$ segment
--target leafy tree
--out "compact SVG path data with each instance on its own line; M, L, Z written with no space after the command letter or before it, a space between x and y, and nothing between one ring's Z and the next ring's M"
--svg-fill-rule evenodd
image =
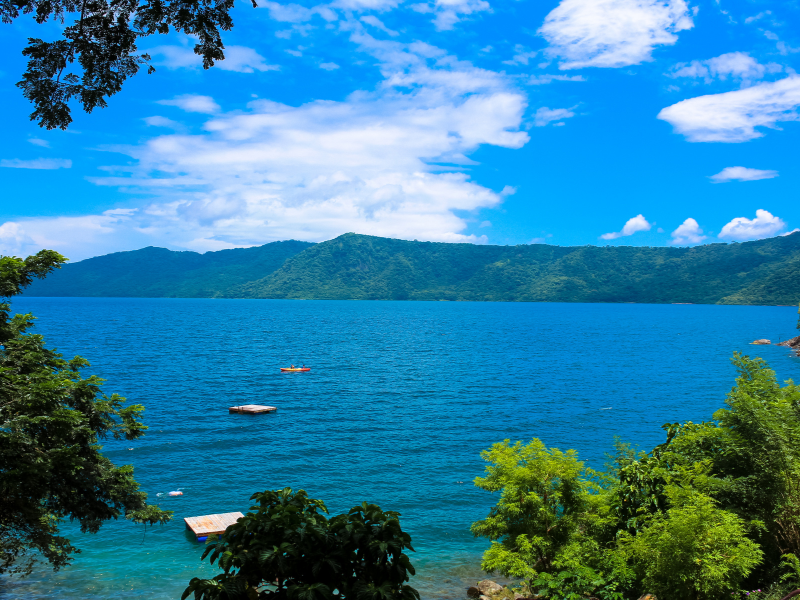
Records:
M305 491L286 489L256 493L250 498L258 503L214 543L209 544L202 557L218 563L223 572L211 579L192 579L181 599L191 596L198 600L254 600L267 598L277 600L419 600L419 593L406 583L415 572L404 549L412 549L410 536L401 530L398 512L382 511L377 505L364 503L329 519L327 509L321 500L309 498Z
M57 570L70 562L79 550L58 532L63 519L77 520L83 532L97 532L104 521L123 515L137 523L153 524L168 521L172 513L147 504L145 493L140 491L130 465L118 467L102 454L99 442L109 436L131 440L141 437L147 428L139 419L143 406L124 406L124 398L114 394L109 397L101 392L102 379L95 376L84 378L79 371L90 364L79 356L69 360L46 348L42 336L26 333L33 326L31 314L10 316L10 304L5 301L0 304L0 573L30 573L35 563L43 559ZM35 278L42 278L66 260L56 252L45 250L24 260L12 257L0 257L0 294L6 299L19 293Z
M587 591L602 598L617 598L616 586L607 581L604 574L612 562L595 540L605 537L603 533L613 521L608 502L594 472L585 468L574 450L563 452L546 448L541 440L533 439L528 445L511 444L509 440L494 445L481 455L487 463L486 476L475 478L475 486L488 491L500 493L500 498L485 519L472 523L473 535L490 538L493 542L483 556L482 567L486 572L498 572L504 576L525 579L529 593L549 591L552 598L582 597Z
M761 561L762 553L758 545L748 537L744 521L732 513L718 508L710 497L691 489L687 490L671 484L666 490L671 506L667 511L656 513L636 536L624 533L621 539L623 551L627 553L637 572L643 588L661 597L673 599L713 600L729 596L737 591L740 584Z
M23 55L28 57L27 69L18 85L35 107L30 120L38 120L40 127L66 129L72 120L69 102L75 98L87 113L107 105L106 99L120 91L125 81L146 66L148 74L154 72L148 54L138 54L137 44L142 37L174 31L196 36L194 52L202 57L204 69L213 66L215 61L224 59L221 31L228 31L234 26L229 12L234 8L234 0L46 0L10 0L0 2L0 13L3 23L9 24L22 15L31 14L39 25L53 19L63 26L63 39L48 42L38 38L29 38ZM251 0L255 8L257 0Z

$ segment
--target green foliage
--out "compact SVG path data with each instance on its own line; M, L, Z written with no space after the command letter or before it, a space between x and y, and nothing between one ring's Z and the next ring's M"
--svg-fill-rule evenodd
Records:
M0 19L7 24L24 15L31 14L39 25L51 20L62 29L63 39L50 42L30 37L23 53L29 60L22 80L17 83L26 98L34 104L35 110L29 118L38 120L40 127L66 129L72 120L69 102L75 98L87 113L107 105L106 99L120 91L125 81L147 65L148 74L154 72L148 54L137 54L137 44L140 39L155 34L168 34L173 31L188 34L196 40L193 52L202 57L204 69L213 66L215 61L224 59L224 48L220 32L229 30L234 25L229 13L234 7L233 0L209 0L146 2L135 0L17 0L0 3Z
M727 407L714 413L714 422L664 425L668 439L648 453L638 453L620 443L609 471L602 475L583 468L573 451L547 450L538 439L527 445L496 444L482 455L490 462L486 477L475 480L479 488L501 492L501 498L485 520L473 524L473 532L496 540L484 554L484 569L527 579L528 590L545 598L636 597L645 591L670 600L698 600L728 597L742 589L769 589L770 599L800 576L800 509L800 388L789 381L782 387L764 361L737 354L732 358L738 374L736 384L726 398Z
M69 563L78 550L58 531L63 519L77 520L83 532L96 532L104 521L123 515L137 523L153 524L168 521L172 513L146 504L146 493L139 491L131 466L117 467L102 454L99 441L110 436L132 440L142 436L147 428L139 419L144 407L138 405L124 406L124 398L115 394L107 396L101 392L102 379L95 376L84 378L79 372L90 364L79 356L67 361L59 354L46 348L42 336L28 333L33 317L28 314L9 317L10 305L4 301L0 306L0 573L30 573L35 563L43 558L57 569ZM43 251L25 260L0 256L0 289L7 297L18 293L36 277L43 277L66 260L53 251Z
M794 304L800 296L800 233L740 244L714 244L692 248L602 247L562 247L543 245L497 246L404 241L349 233L313 246L299 242L283 242L252 249L211 252L201 255L154 249L108 255L66 266L62 274L35 285L30 293L42 295L339 299L595 302L758 304ZM272 258L257 260L261 252Z
M255 494L250 498L258 503L248 513L222 535L218 542L209 544L203 554L203 559L210 555L210 563L217 562L224 572L210 579L193 578L182 596L182 600L193 594L196 600L255 600L259 599L290 600L419 600L419 594L406 583L415 572L404 549L412 549L410 536L401 530L398 513L381 510L378 506L364 503L351 509L348 513L327 518L328 511L322 501L309 498L303 489L296 492L286 489Z
M562 549L570 542L580 522L585 519L590 508L589 483L584 477L584 467L573 450L563 453L556 449L547 449L540 440L535 439L525 446L518 442L511 446L509 440L496 444L480 455L490 464L486 467L486 476L475 478L475 486L491 492L501 492L497 505L491 509L487 518L474 523L471 528L474 535L488 538L494 541L484 555L482 568L489 572L497 571L505 576L532 579L540 572L552 572L554 561Z
M680 599L711 600L729 596L737 591L741 583L761 561L762 553L758 545L747 537L744 521L732 513L716 507L713 499L693 490L685 490L677 486L668 486L667 491L670 501L670 508L653 516L645 527L635 536L626 533L621 536L622 551L629 556L643 588L659 597Z

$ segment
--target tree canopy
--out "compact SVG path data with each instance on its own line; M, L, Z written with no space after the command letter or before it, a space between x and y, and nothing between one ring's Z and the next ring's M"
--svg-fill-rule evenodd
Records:
M31 15L39 25L52 20L62 25L62 39L51 41L30 37L22 55L28 57L27 69L17 85L35 108L30 118L46 129L67 129L72 120L69 102L75 99L87 113L107 105L107 98L119 92L127 79L146 66L148 74L155 71L147 54L139 53L137 45L140 39L154 34L166 34L172 31L188 34L196 38L194 52L202 57L203 67L207 69L225 58L221 33L234 27L230 14L235 0L0 0L0 17L6 25L23 15Z
M118 467L102 454L100 442L109 436L131 440L141 437L147 428L140 420L142 405L125 405L125 399L116 394L107 397L101 390L103 380L95 376L83 377L80 372L90 364L79 355L67 361L58 353L45 347L43 336L28 333L34 322L31 314L10 316L9 297L19 294L35 278L42 278L67 260L56 252L44 250L26 259L0 256L0 293L6 301L0 302L0 573L28 574L37 562L44 560L57 570L70 562L79 550L60 534L59 526L65 519L76 520L84 532L97 532L103 522L123 516L137 523L151 524L167 522L172 513L146 503L147 497L133 477L133 468L129 465Z
M401 530L398 512L383 511L376 505L364 502L347 513L327 518L328 510L321 500L309 498L304 490L293 492L289 487L281 490L256 493L251 497L256 503L246 515L227 529L217 542L209 544L201 557L217 563L223 572L211 579L193 578L181 599L191 596L198 600L420 600L417 591L406 583L415 572L404 549L413 550L410 536Z

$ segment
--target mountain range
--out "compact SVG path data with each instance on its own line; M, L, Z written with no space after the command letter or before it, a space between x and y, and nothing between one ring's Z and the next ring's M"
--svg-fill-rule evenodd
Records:
M101 256L66 265L46 279L33 283L27 296L55 296L411 300L683 303L788 305L800 302L800 231L789 235L743 243L718 243L688 248L668 247L596 246L564 247L540 244L503 246L407 241L348 233L328 241L316 244L291 240L256 247L204 253L180 252L151 247Z

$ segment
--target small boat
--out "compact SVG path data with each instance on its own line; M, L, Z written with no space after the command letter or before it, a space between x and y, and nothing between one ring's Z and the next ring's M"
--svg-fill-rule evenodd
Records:
M308 367L292 367L288 368L281 368L279 369L283 372L306 372L312 370Z

